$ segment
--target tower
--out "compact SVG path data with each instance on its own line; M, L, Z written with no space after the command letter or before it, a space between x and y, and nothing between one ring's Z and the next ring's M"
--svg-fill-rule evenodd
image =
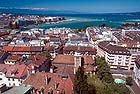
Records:
M126 30L122 29L122 34L123 38L125 35L125 31Z
M79 66L81 66L81 57L80 53L75 52L74 59L74 74L76 74L77 69L78 71Z

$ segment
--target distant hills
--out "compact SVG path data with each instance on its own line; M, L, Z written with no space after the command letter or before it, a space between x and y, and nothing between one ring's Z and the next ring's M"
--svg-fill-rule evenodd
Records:
M131 12L131 14L136 15L140 15L140 11L138 12Z
M0 13L8 13L21 14L49 14L53 15L60 14L80 14L80 12L73 11L61 10L52 10L45 8L6 8L0 7Z
M74 11L64 10L51 10L47 8L22 8L10 7L6 8L8 7L0 7L0 13L6 13L21 14L38 14L47 15L45 14L50 15L57 15L66 14L64 15L71 14L118 14L122 15L120 14L124 15L122 14L131 15L140 15L140 11L138 12L134 12L120 13L87 13Z

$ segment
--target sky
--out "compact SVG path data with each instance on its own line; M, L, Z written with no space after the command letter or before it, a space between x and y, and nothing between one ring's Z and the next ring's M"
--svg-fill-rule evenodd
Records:
M81 12L88 13L108 13L129 12L133 12L140 11L140 0L0 0L0 7L16 7L23 8L27 7L38 8L47 8L51 10L65 10Z

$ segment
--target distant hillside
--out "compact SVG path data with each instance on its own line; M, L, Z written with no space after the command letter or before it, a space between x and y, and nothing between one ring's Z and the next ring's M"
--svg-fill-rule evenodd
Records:
M140 11L138 12L133 12L130 14L136 15L140 15Z
M41 9L35 8L0 8L0 13L7 13L20 14L44 14L42 15L46 14L50 15L63 14L79 14L80 12L71 11L57 10Z

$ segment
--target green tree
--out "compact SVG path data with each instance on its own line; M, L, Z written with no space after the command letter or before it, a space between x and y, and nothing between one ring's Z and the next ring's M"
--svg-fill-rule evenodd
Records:
M130 87L133 83L133 81L132 77L127 77L126 80L126 85L130 85Z
M115 83L111 73L110 72L110 68L106 61L105 62L105 58L101 57L97 57L96 60L97 70L97 74L92 76L88 75L87 82L92 85L93 84L95 86L96 94L130 94L130 93L129 89L124 85L126 84L119 84Z
M15 23L11 22L10 22L9 25L10 28L13 29L18 29L19 27L16 21Z
M95 91L95 87L93 85L89 85L87 82L87 77L84 73L84 68L83 67L79 67L77 72L76 73L74 83L74 94L95 94L96 92Z
M97 74L101 81L102 80L104 82L109 83L113 83L114 81L114 80L111 73L110 72L110 67L109 66L103 57L99 58L96 58L97 70Z
M39 55L41 55L47 57L49 59L53 58L52 57L50 53L48 52L44 52Z
M122 94L130 94L130 93L129 89L124 85L126 84L113 84L112 87L114 88L115 94L119 94L117 93Z

